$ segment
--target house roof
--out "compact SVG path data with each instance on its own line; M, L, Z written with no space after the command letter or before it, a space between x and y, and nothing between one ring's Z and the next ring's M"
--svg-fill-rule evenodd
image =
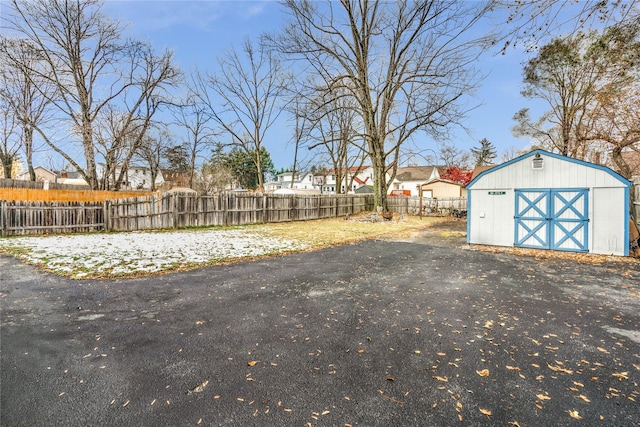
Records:
M361 185L365 185L368 182L369 178L370 177L365 177L367 178L363 180L358 177L359 176L355 176L354 179L355 182Z
M624 151L620 153L622 157L629 167L631 171L631 176L636 176L640 175L640 152L632 151ZM621 172L615 163L612 159L610 161L612 169L619 173Z
M471 178L472 180L481 173L489 169L494 167L496 165L486 165L482 166L475 166L472 172L472 176Z
M437 182L441 182L454 185L460 187L465 187L464 185L454 181L440 178L434 178L420 185L423 187L430 184Z
M365 171L366 170L372 166L354 166L346 169L343 168L342 171L343 173L346 172L353 174ZM326 172L329 174L335 174L336 170L335 168L331 169L330 169Z
M430 179L435 169L438 171L438 176L443 167L439 166L412 166L408 167L401 167L397 168L396 179L400 181L426 181Z

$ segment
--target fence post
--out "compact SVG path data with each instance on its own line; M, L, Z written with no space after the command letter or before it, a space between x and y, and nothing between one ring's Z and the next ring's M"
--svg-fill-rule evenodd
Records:
M261 208L262 213L262 217L260 223L266 223L267 214L266 216L267 199L266 194L263 193L262 196L262 210Z
M109 221L110 201L106 199L103 203L103 230L105 231L109 231L110 227Z
M5 201L0 201L0 235L2 236L6 236L6 220L7 216L6 214L7 206L7 202Z
M227 226L228 222L228 206L229 198L231 193L230 193L222 192L224 193L220 193L220 197L222 197L223 219L223 226Z

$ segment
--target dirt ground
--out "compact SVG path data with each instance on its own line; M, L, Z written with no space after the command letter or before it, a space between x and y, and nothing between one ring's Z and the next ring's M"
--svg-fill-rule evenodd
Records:
M480 249L465 245L463 222L435 226L404 240L378 239L314 251L171 274L123 280L71 280L48 274L6 256L0 256L1 425L215 425L387 426L392 425L512 425L516 426L565 425L635 426L640 416L640 273L637 263L564 257L544 257Z

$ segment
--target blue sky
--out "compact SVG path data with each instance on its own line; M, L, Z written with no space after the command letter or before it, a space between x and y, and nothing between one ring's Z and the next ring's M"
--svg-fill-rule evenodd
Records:
M174 51L176 61L186 72L195 66L201 69L213 69L217 58L233 45L237 46L244 37L256 38L263 32L277 30L285 18L280 5L275 1L221 1L213 0L191 1L143 1L107 0L103 12L128 24L128 33L133 37L151 42L156 49L168 48ZM497 147L499 158L503 151L512 148L521 149L527 147L528 141L512 135L510 129L513 125L512 117L520 108L533 105L531 101L524 99L520 94L522 62L527 58L522 51L512 49L505 55L486 55L480 65L482 72L488 76L469 103L481 105L469 113L465 124L470 130L470 135L461 130L455 131L451 142L464 151L478 145L481 138L487 138ZM291 166L293 162L293 148L289 143L292 131L283 123L268 134L265 145L271 154L277 169ZM421 146L437 150L436 142L428 140L418 142Z
M233 46L238 47L245 37L256 40L262 33L277 31L284 22L285 15L280 4L273 0L258 1L252 0L186 0L106 0L102 12L127 24L126 36L150 42L158 51L166 48L172 50L177 64L187 73L196 67L202 70L214 70L216 63L216 58ZM471 130L469 134L460 129L454 130L450 143L466 151L479 144L481 138L487 138L497 147L499 161L504 150L522 149L527 147L528 140L514 137L510 130L513 125L512 117L522 107L531 107L533 111L541 112L540 104L523 98L520 94L522 64L528 57L522 50L510 49L506 55L489 54L484 57L479 65L481 73L487 76L473 98L468 99L468 105L480 105L469 113L464 125ZM271 154L276 169L292 167L293 161L292 131L284 118L267 135L264 144ZM52 161L50 157L53 153L45 149L36 153L36 163L52 167L63 167L61 160ZM421 134L415 143L428 151L438 149L436 142ZM0 7L7 7L6 0L0 0Z

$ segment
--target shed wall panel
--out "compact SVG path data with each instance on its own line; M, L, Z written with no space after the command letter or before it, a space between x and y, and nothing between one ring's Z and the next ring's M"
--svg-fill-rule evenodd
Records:
M591 219L590 224L592 228L591 251L597 254L607 254L624 255L626 247L628 244L628 239L625 235L625 220L626 216L624 211L621 207L625 207L625 193L624 189L614 188L594 188L591 200Z
M514 198L514 191L508 188L492 189L492 191L504 191L505 195L490 195L487 190L475 190L471 191L471 204L473 211L468 213L468 219L470 227L469 232L469 242L475 244L485 244L503 246L512 246L514 242L514 232L513 221L515 199Z

